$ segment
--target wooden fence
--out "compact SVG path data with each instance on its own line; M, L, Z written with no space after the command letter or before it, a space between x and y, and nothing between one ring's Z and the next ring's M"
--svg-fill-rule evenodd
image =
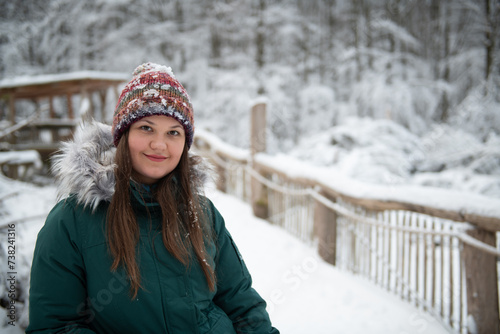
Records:
M252 125L252 142L250 152L245 154L224 144L210 134L199 131L195 139L195 149L202 155L211 160L219 174L217 185L218 189L234 195L251 203L255 215L282 227L305 242L317 245L319 254L328 262L340 268L363 276L438 319L450 333L499 333L499 309L497 261L500 257L500 253L496 246L496 232L500 230L500 217L491 217L443 210L438 208L400 201L379 200L371 198L356 198L313 178L290 176L286 166L278 167L265 161L261 152L265 151L265 131L258 132L254 129L265 129L265 105L259 104L252 109Z

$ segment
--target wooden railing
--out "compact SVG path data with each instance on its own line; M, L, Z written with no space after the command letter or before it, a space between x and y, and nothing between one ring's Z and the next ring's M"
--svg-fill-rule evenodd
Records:
M38 166L32 161L27 161L19 158L16 152L23 151L23 155L32 151L38 155L40 160L48 166L50 156L60 148L61 143L71 139L76 128L84 120L88 120L92 118L92 111L87 95L81 100L78 118L42 118L41 116L49 111L51 107L46 104L41 104L39 108L29 117L12 125L7 128L0 130L0 151L5 152L13 152L4 154L0 158L0 171L9 178L29 181L30 177L36 172L40 170L43 166Z
M458 333L498 333L499 323L497 261L500 257L500 252L496 246L496 234L500 229L500 217L482 215L472 210L455 211L441 207L395 199L361 198L331 186L317 176L308 176L304 173L290 172L290 166L272 163L273 158L261 153L265 148L265 137L254 132L252 140L259 141L247 151L228 146L209 133L198 130L195 139L195 150L213 163L219 175L217 188L250 202L255 215L282 227L305 242L317 245L319 254L328 262L340 268L363 276L438 319L448 331ZM265 105L254 106L251 118L265 117ZM494 205L500 205L500 201L488 199ZM433 203L430 193L429 203Z
M44 105L31 116L25 120L19 122L0 132L0 139L5 147L18 150L29 149L47 149L54 150L59 146L61 141L67 140L71 138L75 128L80 121L80 119L67 118L63 119L49 118L40 118L40 115L48 109L48 106Z

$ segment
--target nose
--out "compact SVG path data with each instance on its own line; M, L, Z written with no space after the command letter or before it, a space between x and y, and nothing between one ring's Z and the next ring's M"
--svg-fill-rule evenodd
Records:
M159 151L165 150L167 148L167 144L165 140L163 138L155 137L151 140L150 145L151 149Z

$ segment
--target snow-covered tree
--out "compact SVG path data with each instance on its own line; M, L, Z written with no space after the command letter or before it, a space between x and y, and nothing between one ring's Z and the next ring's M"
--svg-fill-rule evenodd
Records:
M500 9L496 0L427 1L377 0L359 0L348 2L332 0L223 0L169 0L92 0L88 1L62 0L32 1L34 0L0 2L0 76L5 77L27 74L53 73L80 70L106 70L130 72L139 62L152 61L170 64L201 107L198 116L213 125L211 118L214 112L228 119L247 119L249 101L263 94L268 96L274 140L282 150L308 132L299 124L311 111L302 104L330 90L335 99L335 109L314 110L314 117L339 121L349 116L389 118L418 134L425 133L435 123L456 123L465 102L469 106L480 86L485 96L498 104L499 67ZM246 141L233 138L241 129L234 133L227 127L221 126L219 135L244 145ZM467 130L481 138L486 126L467 123ZM492 119L493 108L476 106L483 114L482 119ZM333 125L326 120L310 131L315 133ZM487 131L500 132L500 125L492 123ZM304 92L310 92L312 97L304 98Z

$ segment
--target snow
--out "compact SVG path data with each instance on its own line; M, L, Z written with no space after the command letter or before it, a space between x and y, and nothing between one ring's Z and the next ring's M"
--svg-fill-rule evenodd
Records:
M10 151L0 152L0 165L5 163L18 164L26 164L31 163L37 168L42 168L42 163L40 155L37 151L33 150L27 150L25 151Z
M63 0L50 2L46 12L23 1L8 2L4 36L23 36L23 38L4 38L7 42L1 62L4 79L0 80L0 89L68 80L91 79L129 80L132 69L142 62L149 60L172 66L192 97L195 113L197 137L210 142L213 148L239 160L249 160L249 111L252 105L263 102L267 104L267 155L257 155L259 162L285 171L290 176L308 177L351 196L408 202L453 211L500 217L500 101L498 59L493 64L489 81L484 81L484 27L494 21L473 1L468 0L459 5L443 3L442 14L435 22L430 19L435 6L411 1L389 6L382 2L373 2L359 15L351 15L360 6L340 1L331 6L317 1L305 7L305 2L268 2L265 10L257 10L251 1L213 4L209 2L185 1L156 6L152 16L140 1L128 7L124 0L109 0L92 4ZM255 32L265 32L264 64L256 65L257 44ZM14 197L0 209L0 218L19 215L8 209L18 207ZM1 155L0 159L33 159L24 154L8 152ZM448 55L440 51L445 43L455 40ZM81 104L81 111L87 110L94 102L85 98ZM443 97L449 102L448 117L443 117ZM26 102L21 108L27 116L33 107ZM436 30L437 25L452 29L447 34ZM86 71L80 69L100 69L127 73ZM12 186L1 180L0 193ZM78 71L64 74L33 75L39 73L55 73L63 71ZM114 106L110 105L105 119L111 119ZM179 39L164 39L166 30ZM172 68L160 65L158 69L171 73ZM12 125L0 120L2 130ZM274 296L278 300L284 299L278 291ZM303 265L307 268L313 264L307 260ZM33 187L33 194L43 191ZM412 323L421 323L417 316Z
M57 74L51 74L34 76L30 75L7 78L0 80L0 89L4 89L32 85L38 85L56 82L90 79L97 80L108 80L125 81L130 79L130 75L124 73L92 71L78 71L74 72Z
M175 76L173 72L171 67L153 63L146 63L139 65L135 70L133 74L135 75L133 76L150 72L162 72L167 74L173 78L175 78Z
M476 334L478 333L477 326L476 322L472 315L469 315L467 319L469 325L468 326L468 330L470 334Z
M210 187L206 192L224 217L228 228L236 242L253 277L255 289L266 299L273 324L283 333L293 334L314 333L318 334L335 332L344 333L422 333L437 334L446 333L445 329L431 316L403 301L394 295L355 275L340 271L323 261L318 255L314 247L303 243L281 229L253 216L249 205L235 198L217 191ZM0 197L2 201L2 221L6 223L16 219L26 218L24 222L16 224L16 242L18 246L18 278L24 292L27 292L29 281L29 269L36 236L43 223L43 219L35 216L48 212L55 203L56 199L55 189L52 185L42 188L0 177ZM16 334L22 333L20 325L27 326L27 313L25 309L15 327L5 325L5 320L0 325L1 333ZM22 311L22 304L18 303L18 312ZM6 293L2 285L1 295ZM30 203L29 209L25 203Z
M18 294L20 301L16 302L16 313L19 318L16 323L17 327L7 326L11 331L6 331L6 333L17 334L17 330L21 326L27 326L28 322L28 316L26 304L29 285L29 276L35 242L38 232L43 225L45 217L51 208L55 205L56 199L55 187L51 186L45 187L38 187L30 184L12 180L0 175L0 226L4 226L7 224L15 223L15 243L16 257L15 262L17 275L16 276L18 284L16 293ZM7 266L5 255L7 248L7 244L3 241L0 245L2 249L0 252L0 265L2 269L1 273L3 282L0 286L0 295L7 300L4 280L3 280ZM7 329L2 326L6 325L7 317L3 316L0 325L0 333ZM6 229L0 229L0 237L6 238Z
M246 161L249 159L250 155L249 151L246 149L239 148L228 144L223 141L213 134L206 130L202 129L196 129L195 138L203 140L209 142L211 147L214 152L222 152L226 155L228 155L233 159L241 161Z
M402 186L421 186L428 189L439 188L446 189L450 192L467 192L500 199L500 137L492 133L482 141L463 130L443 124L437 125L420 138L403 127L388 119L356 118L351 117L334 127L310 136L306 136L291 150L287 154L312 166L328 168L339 177L348 177L362 182L388 186L392 188Z

